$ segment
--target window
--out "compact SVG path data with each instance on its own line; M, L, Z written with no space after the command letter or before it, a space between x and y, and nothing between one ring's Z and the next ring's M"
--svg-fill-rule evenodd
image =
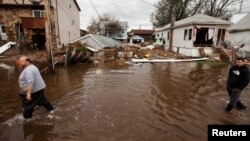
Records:
M1 25L0 23L0 40L7 40L6 28L5 25Z
M0 32L2 33L6 33L6 29L4 25L0 25L0 29L1 27Z
M197 27L196 25L195 30L196 38L194 40L194 46L199 47L211 47L213 46L214 30L215 30L214 28L202 27Z
M164 33L163 34L162 32L161 37L163 37Z
M157 37L159 37L159 34L157 34Z
M167 40L169 40L169 36L170 32L167 32Z
M184 32L184 40L191 40L192 38L192 29L185 29Z
M191 40L192 38L192 29L189 29L188 40Z
M184 31L184 40L188 40L187 39L188 30L186 28Z
M44 11L42 10L33 10L32 13L33 17L40 18L44 17Z

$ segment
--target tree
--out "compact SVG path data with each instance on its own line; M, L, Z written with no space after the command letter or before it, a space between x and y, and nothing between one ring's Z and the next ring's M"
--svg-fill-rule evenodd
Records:
M91 25L89 25L87 29L88 29L89 33L95 34L99 33L105 36L111 36L117 33L117 31L120 31L121 27L120 23L119 25L119 20L114 17L113 17L109 14L105 13L96 20L92 18Z
M218 17L222 16L228 13L229 11L229 7L239 2L238 0L209 0L209 1L207 0L205 3L205 9L204 13L211 16Z
M156 11L152 13L150 18L152 23L154 27L161 27L171 22L171 17L173 13L175 15L175 19L178 20L185 18L188 16L186 12L187 11L186 8L187 8L190 1L193 1L191 0L161 0L153 6L157 7L156 8Z
M159 2L155 4L156 10L156 11L152 13L150 18L152 23L154 27L161 27L171 22L171 14L174 14L176 20L180 20L190 16L192 16L199 13L203 13L210 16L218 17L225 16L229 11L230 6L240 1L236 0L160 0Z
M100 22L99 22L93 18L92 17L91 23L92 24L88 26L87 29L90 34L97 34L98 32L99 30L100 32Z

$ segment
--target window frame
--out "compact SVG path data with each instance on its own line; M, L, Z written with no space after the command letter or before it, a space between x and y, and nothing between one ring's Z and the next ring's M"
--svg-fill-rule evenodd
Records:
M44 18L45 17L45 13L44 10L32 10L32 16L35 18ZM35 13L35 12L39 12L39 16L37 17Z

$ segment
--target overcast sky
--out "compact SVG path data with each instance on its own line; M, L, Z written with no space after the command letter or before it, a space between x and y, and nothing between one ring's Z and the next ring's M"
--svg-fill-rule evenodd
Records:
M78 3L81 9L80 15L80 19L81 29L87 30L86 29L88 25L90 25L91 18L95 18L95 20L98 16L97 12L101 15L105 13L109 13L110 14L121 21L127 21L129 25L129 29L137 29L141 26L142 29L152 29L152 25L150 21L150 16L153 11L155 11L155 6L154 8L153 4L160 0L77 0ZM242 7L242 12L250 12L250 0L244 0ZM236 5L237 9L239 9L240 5L239 3L238 5ZM91 3L91 1L92 1L95 7L95 9Z

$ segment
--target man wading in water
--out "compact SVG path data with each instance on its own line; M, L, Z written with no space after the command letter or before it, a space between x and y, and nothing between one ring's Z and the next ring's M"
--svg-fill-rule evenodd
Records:
M19 83L20 91L19 95L22 102L23 111L23 115L25 119L32 118L32 114L36 105L42 106L46 108L47 110L48 111L53 112L53 107L49 102L44 95L44 89L46 86L44 81L42 78L38 69L35 65L31 64L31 60L27 57L25 56L21 56L23 57L20 57L17 63L23 70L19 77Z
M243 89L248 85L249 81L249 70L247 66L245 64L245 59L241 57L240 57L235 60L235 65L230 68L229 73L227 84L227 90L230 97L230 101L226 108L226 111L229 112L233 109L234 105L235 106L239 109L247 109L247 108L244 104L243 105L239 99L240 96Z

